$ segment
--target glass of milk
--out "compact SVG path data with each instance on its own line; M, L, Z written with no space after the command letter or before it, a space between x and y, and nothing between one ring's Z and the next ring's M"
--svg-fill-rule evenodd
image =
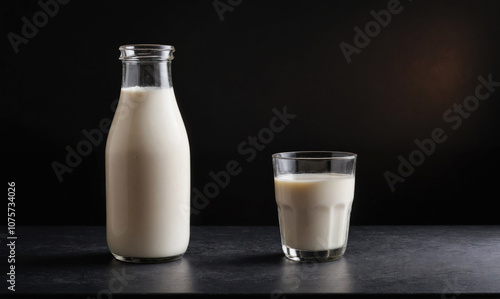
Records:
M278 209L282 246L285 256L294 261L321 262L339 259L345 252L347 243L351 208L354 196L355 180L355 169L357 155L353 153L329 151L301 151L279 153L272 155L273 161L276 200Z

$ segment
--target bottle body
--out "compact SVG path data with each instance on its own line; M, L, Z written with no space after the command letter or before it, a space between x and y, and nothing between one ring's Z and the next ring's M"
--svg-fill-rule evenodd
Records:
M106 199L107 237L109 249L117 259L124 261L141 262L159 262L177 259L185 253L189 240L190 210L190 159L188 138L171 84L164 86L122 86L119 102L110 130L106 146Z

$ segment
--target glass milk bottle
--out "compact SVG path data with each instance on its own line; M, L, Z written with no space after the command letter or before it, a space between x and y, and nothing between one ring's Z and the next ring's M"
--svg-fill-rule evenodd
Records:
M177 104L172 85L171 72L171 62L173 58L174 46L142 44L120 46L123 69L121 93L106 145L106 209L108 246L115 258L121 261L144 263L173 261L181 257L187 249L190 231L190 153L187 133Z

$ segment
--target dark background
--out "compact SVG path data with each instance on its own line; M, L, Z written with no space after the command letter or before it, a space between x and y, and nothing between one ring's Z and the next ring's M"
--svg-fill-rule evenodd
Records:
M500 1L401 1L402 9L359 54L353 54L351 64L347 62L339 46L342 41L353 45L355 25L361 28L374 19L370 12L386 9L389 1L243 1L224 12L222 21L211 1L168 1L106 2L72 1L60 6L58 10L16 54L7 36L10 31L21 36L24 16L30 21L41 8L36 1L3 1L1 11L2 46L1 53L2 94L1 99L3 182L16 181L17 225L105 225L104 142L94 146L91 153L59 181L50 164L56 161L64 163L68 146L74 149L85 137L81 130L99 129L99 121L113 116L112 103L119 97L121 74L118 47L123 44L154 43L174 45L173 80L177 99L190 138L192 163L192 187L201 190L212 180L209 171L219 172L231 160L238 160L243 170L191 220L193 225L269 225L278 223L273 187L271 153L295 150L342 150L358 153L356 192L351 224L500 224L498 202L499 165L500 89L493 93L454 131L442 114L474 93L480 75L500 82ZM398 174L398 155L407 158L417 147L413 140L430 138L434 128L442 128L448 137L392 192L383 174L387 171ZM269 125L275 108L281 111L284 105L295 117L250 163L236 150L240 144Z

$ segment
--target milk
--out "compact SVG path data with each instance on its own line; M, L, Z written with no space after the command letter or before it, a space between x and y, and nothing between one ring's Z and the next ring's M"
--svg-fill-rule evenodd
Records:
M122 87L119 103L109 134L106 147L107 240L111 252L122 257L149 258L161 258L181 255L186 251L189 239L190 203L190 161L188 137L176 101L173 88L147 87Z
M354 195L354 187L355 181L354 176L337 174L321 173L304 173L302 174L287 174L278 176L275 180L276 201L278 206L280 226L283 244L294 249L314 251L328 250L340 248L346 245L349 225L350 212Z

